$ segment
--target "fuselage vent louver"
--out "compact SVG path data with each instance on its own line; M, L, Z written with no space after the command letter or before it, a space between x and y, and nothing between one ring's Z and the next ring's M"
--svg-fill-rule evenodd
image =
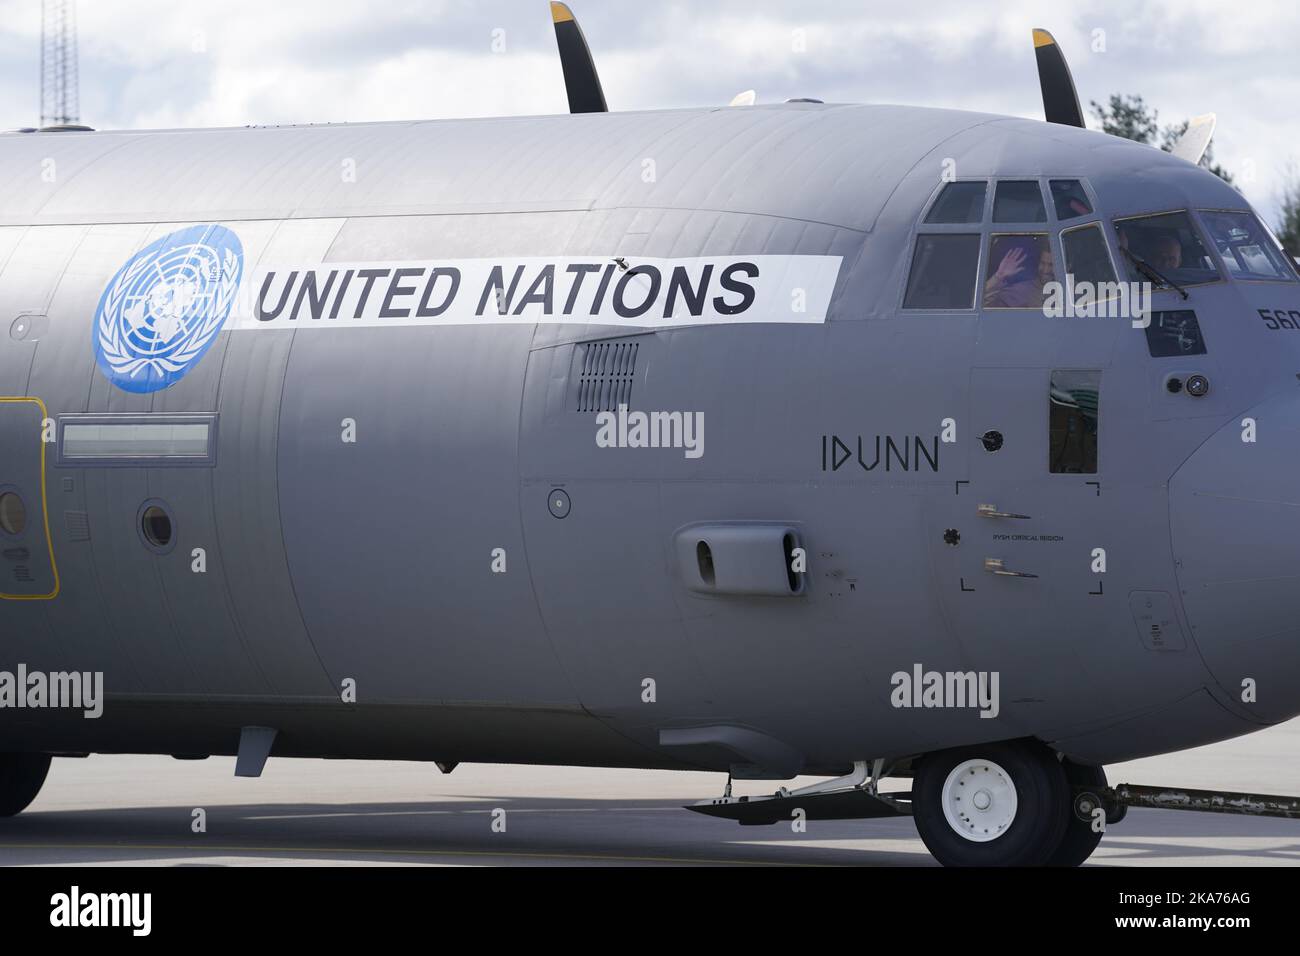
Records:
M89 541L91 537L88 514L81 511L65 511L65 524L68 541Z
M583 352L579 359L580 371L576 411L580 413L616 412L620 404L630 406L639 344L635 342L594 342L578 346Z

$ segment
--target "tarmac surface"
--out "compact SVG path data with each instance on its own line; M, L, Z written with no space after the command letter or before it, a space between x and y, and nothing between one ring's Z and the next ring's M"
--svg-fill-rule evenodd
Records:
M55 761L42 794L23 815L0 823L0 865L815 865L934 866L909 818L808 823L806 833L795 833L790 826L748 827L687 812L681 806L720 794L726 779L721 774L482 765L463 765L446 777L431 765L409 763L272 759L260 779L234 778L231 756L191 762L151 756L95 756ZM1300 821L1136 808L1110 829L1090 864L1126 866L1247 866L1300 865ZM1110 782L1300 795L1300 719L1238 740L1106 768ZM768 782L736 783L735 794L769 793L778 785ZM207 832L195 832L196 810L202 810Z

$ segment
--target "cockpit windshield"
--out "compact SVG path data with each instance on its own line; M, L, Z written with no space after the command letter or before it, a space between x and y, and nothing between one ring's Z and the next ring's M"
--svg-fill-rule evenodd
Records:
M1208 229L1212 240L1230 275L1240 279L1292 280L1294 276L1281 251L1253 213L1241 211L1201 211L1201 215Z
M1151 269L1143 269L1140 263L1145 263L1167 278L1174 288L1217 281L1221 277L1187 212L1181 211L1118 220L1115 224L1119 243L1130 281L1136 282L1149 281Z

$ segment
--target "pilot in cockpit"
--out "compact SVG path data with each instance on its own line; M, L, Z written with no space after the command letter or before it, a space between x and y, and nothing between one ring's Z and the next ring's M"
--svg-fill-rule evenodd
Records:
M1151 254L1148 259L1155 268L1164 271L1170 271L1180 268L1182 264L1182 245L1176 236L1169 234L1164 234L1155 241Z
M989 262L998 264L984 284L983 308L1004 308L1009 309L1042 308L1047 295L1047 287L1055 278L1053 254L1045 236L1003 236L994 238ZM1033 273L1028 266L1030 260L1036 263Z

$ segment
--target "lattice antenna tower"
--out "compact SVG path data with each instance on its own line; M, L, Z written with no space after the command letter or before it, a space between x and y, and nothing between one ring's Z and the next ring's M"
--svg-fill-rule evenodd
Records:
M41 95L41 127L79 124L79 87L75 0L42 0Z

